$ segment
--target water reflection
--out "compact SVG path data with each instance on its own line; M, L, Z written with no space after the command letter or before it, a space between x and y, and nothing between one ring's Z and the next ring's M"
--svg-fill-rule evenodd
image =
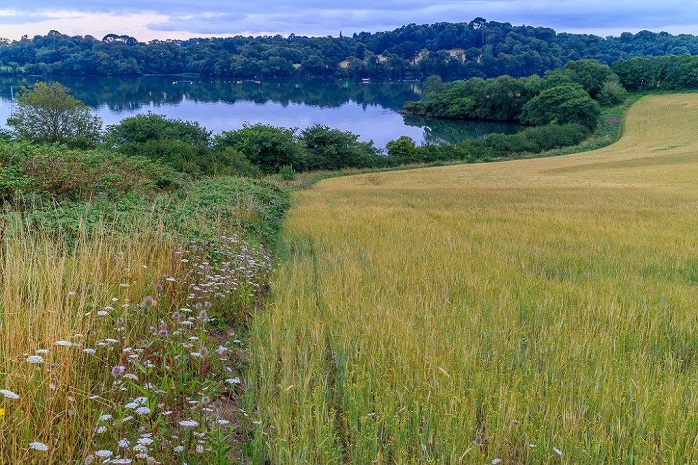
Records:
M71 90L72 95L89 105L107 124L116 124L123 118L150 111L169 117L195 121L215 133L236 129L247 123L253 124L259 122L278 126L303 128L313 124L321 124L354 132L363 140L372 140L381 148L390 140L406 134L420 144L428 143L455 142L472 137L479 137L490 132L514 132L517 126L504 124L438 120L401 116L399 111L405 101L419 99L421 95L420 84L412 82L366 82L341 80L275 80L255 81L219 80L165 76L149 76L132 78L86 77L63 77L56 79ZM21 86L30 86L43 77L0 78L0 123L5 123L10 111L10 86L16 91Z

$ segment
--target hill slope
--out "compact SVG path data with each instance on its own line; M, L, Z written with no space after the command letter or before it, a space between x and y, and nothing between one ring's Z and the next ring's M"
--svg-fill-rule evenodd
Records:
M254 453L279 462L360 463L378 462L489 463L498 458L505 463L635 463L695 462L698 458L692 441L698 428L698 317L695 305L698 300L698 140L693 123L698 117L698 94L645 97L629 111L624 138L607 149L563 157L435 168L354 176L323 181L314 189L299 194L285 226L286 263L278 272L273 289L273 305L254 322L250 399L257 408Z

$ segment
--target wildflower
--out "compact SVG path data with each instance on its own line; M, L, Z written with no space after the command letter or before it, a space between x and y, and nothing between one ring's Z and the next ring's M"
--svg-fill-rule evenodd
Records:
M161 320L158 333L161 336L167 336L168 334L167 326L165 322Z
M1 394L6 398L13 400L19 399L19 395L14 392L10 390L2 389L0 389L0 394Z
M238 377L234 377L236 378L229 378L224 381L232 385L237 385L241 384L240 378Z
M107 316L108 314L108 312L103 310L101 310L97 312L97 316Z
M135 381L139 380L138 379L136 375L131 373L128 373L123 375L123 378Z
M120 439L118 443L118 447L123 448L128 448L130 447L130 443L127 439L123 438L121 439Z
M178 423L180 426L188 428L196 427L200 426L198 422L194 420L189 419L187 420L180 420Z
M94 455L101 458L108 458L112 456L113 454L114 453L110 450L99 450L95 452Z
M137 444L145 446L151 445L153 443L153 439L148 437L142 437L137 440Z
M3 417L5 413L5 409L4 408L0 408L0 418L2 418Z
M37 441L29 443L29 448L35 450L43 452L47 452L48 450L48 445Z
M73 344L71 342L63 340L59 340L54 343L54 345L58 346L67 347L71 347Z
M107 431L107 429L104 425L97 427L95 431L96 431L97 434L101 434Z
M563 456L562 451L557 448L553 447L553 451L559 456Z
M216 351L219 355L221 355L225 354L228 350L229 349L222 345L220 345Z
M51 351L48 349L39 349L35 353L43 355L48 353Z
M147 454L148 450L148 449L145 445L139 444L138 444L133 447L133 451L142 454Z
M113 464L122 464L127 465L132 463L132 459L124 458L120 458L118 459L113 459L108 463Z
M40 364L44 363L44 358L39 355L31 355L33 356L29 356L26 360L28 363L35 364Z
M83 349L83 352L87 354L95 354L96 352L96 350L92 348L87 348Z
M196 453L198 453L200 454L204 452L204 448L203 445L199 444L196 447Z
M111 414L103 414L99 417L99 421L107 421L113 418Z
M125 367L123 366L114 366L113 368L112 366L111 372L112 376L119 376L125 372Z
M151 412L150 408L144 406L140 406L142 407L139 407L135 410L136 414L141 415L146 415L151 413Z
M493 464L491 465L497 465L501 463L503 461L499 458L494 458L496 459L493 459L491 463Z
M179 453L183 452L184 448L184 447L180 445L173 448L173 452L178 453Z
M201 399L201 403L204 405L208 405L211 401L211 399L207 396L205 396Z
M230 423L230 421L223 419L218 419L217 422L220 425L226 425Z
M176 280L176 278L172 277L166 277L165 280L169 282L175 282Z

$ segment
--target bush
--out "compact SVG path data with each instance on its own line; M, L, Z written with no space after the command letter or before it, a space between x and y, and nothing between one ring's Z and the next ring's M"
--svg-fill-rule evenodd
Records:
M295 171L291 165L285 165L280 168L279 173L281 179L287 181L291 181L295 179L296 172Z
M279 128L263 124L246 125L241 129L234 131L226 131L214 138L214 148L220 150L227 148L232 148L242 153L254 164L260 167L263 172L270 173L278 172L281 166L289 165L299 172L305 168L305 157L298 142L294 129Z

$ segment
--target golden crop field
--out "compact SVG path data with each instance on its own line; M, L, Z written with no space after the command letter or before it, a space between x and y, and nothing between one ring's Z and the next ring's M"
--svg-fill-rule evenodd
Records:
M272 304L253 321L251 348L254 357L248 382L248 413L256 423L253 452L275 463L698 463L698 117L698 94L644 97L628 112L623 139L607 149L559 157L367 174L327 180L297 195L284 229L283 258L272 289Z

